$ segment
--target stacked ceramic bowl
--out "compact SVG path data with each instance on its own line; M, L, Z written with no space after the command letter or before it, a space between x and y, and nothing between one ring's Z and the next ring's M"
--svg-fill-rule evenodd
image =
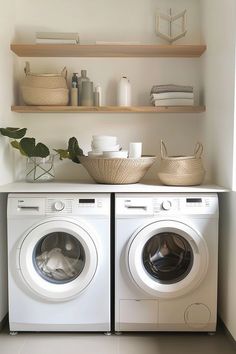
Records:
M94 135L92 138L91 146L92 150L88 152L88 156L91 157L95 157L114 158L127 158L128 154L128 151L121 150L120 146L117 142L117 137L113 136Z

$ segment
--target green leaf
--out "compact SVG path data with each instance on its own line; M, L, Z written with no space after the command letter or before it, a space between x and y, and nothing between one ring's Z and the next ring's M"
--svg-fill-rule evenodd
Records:
M35 147L34 151L34 155L32 156L44 158L50 155L50 152L47 146L42 143L39 142Z
M24 137L26 133L27 129L28 128L18 128L8 127L6 128L0 128L0 131L3 136L7 136L7 137L15 139L20 139Z
M16 140L15 140L11 142L12 147L13 147L20 150L20 145L18 141Z
M23 150L22 149L19 142L16 140L15 140L11 142L12 147L14 147L14 148L19 150L22 155L27 156Z
M34 156L33 152L35 147L35 139L33 138L26 138L28 137L21 139L20 144L21 148L25 153L27 156L32 157Z
M39 143L38 142L37 146L34 138L26 138L28 137L21 139L20 144L19 142L20 148L25 154L26 156L31 157L43 157L41 158L47 157L50 153L50 152L46 145Z
M74 137L73 137L69 139L68 146L69 158L74 162L79 164L80 162L78 156L84 155L83 154L83 150L79 147L77 139Z
M59 156L60 160L62 160L68 158L69 158L69 154L68 150L58 149L53 149L54 151L58 153L60 157Z

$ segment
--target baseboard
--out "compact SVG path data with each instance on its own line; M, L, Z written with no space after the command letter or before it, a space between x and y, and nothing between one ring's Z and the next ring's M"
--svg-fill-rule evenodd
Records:
M1 322L0 320L0 331L1 331L7 322L8 320L8 314L6 314L4 318L3 318Z

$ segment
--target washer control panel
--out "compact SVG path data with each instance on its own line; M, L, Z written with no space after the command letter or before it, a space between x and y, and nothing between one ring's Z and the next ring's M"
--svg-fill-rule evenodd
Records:
M216 194L199 194L175 193L171 194L167 193L160 193L156 194L149 194L141 195L135 194L131 195L121 194L116 196L116 215L124 216L125 217L133 215L134 217L139 215L148 216L183 215L201 215L207 214L218 215L218 198Z
M61 198L47 198L46 201L46 212L47 214L60 213L72 213L72 209L73 199L65 198L67 199Z
M10 195L8 199L8 215L20 217L31 215L37 216L38 215L48 215L52 216L67 215L87 215L110 216L110 194L84 194L86 193L78 194L64 194L32 194L26 195L20 194Z
M174 198L166 197L163 196L162 198L153 198L153 208L154 214L158 214L161 213L165 214L169 212L178 211L179 209L179 200L178 198Z
M59 198L47 198L46 204L46 210L47 214L65 214L86 215L99 215L105 213L109 210L109 206L107 203L107 199L102 197L96 196L96 197L89 195L79 195L72 198L64 198L60 196Z

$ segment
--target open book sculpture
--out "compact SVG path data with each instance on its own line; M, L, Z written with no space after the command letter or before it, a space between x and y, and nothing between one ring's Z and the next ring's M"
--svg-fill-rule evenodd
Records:
M179 13L172 16L172 11L170 8L170 15L157 12L156 17L156 35L168 41L170 44L177 40L186 35L187 31L186 26L186 15L187 11L186 9ZM173 26L176 25L175 29L180 26L180 31L178 30L174 30ZM165 33L165 29L167 29L166 32L168 33ZM164 25L166 24L167 26Z

